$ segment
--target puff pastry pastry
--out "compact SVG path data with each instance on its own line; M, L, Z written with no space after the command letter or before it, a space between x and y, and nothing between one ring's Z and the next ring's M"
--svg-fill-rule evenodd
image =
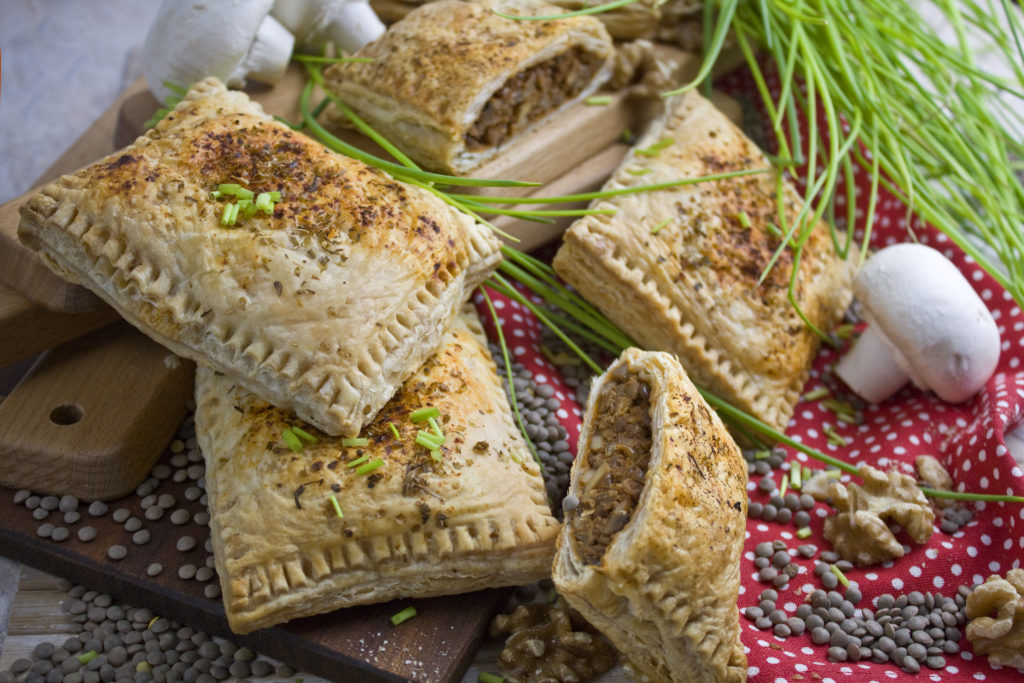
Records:
M643 681L745 681L747 662L740 639L738 599L746 513L746 467L738 449L718 417L702 399L675 357L665 352L649 352L629 348L592 386L568 493L579 500L579 507L568 513L559 537L553 569L554 584L569 603L614 643Z
M516 21L497 16L494 11L510 14L539 16L563 12L542 0L437 0L415 9L378 39L361 49L355 56L371 58L373 62L337 64L324 71L328 88L418 163L447 172L465 173L506 148L520 135L587 96L611 76L614 47L602 23L588 15L552 21Z
M400 183L372 167L332 152L274 120L245 96L211 79L199 83L159 125L125 149L49 185L22 206L19 235L58 275L92 289L131 323L178 354L208 365L270 402L298 413L305 420L328 433L354 435L431 353L473 287L487 277L500 259L500 243L489 230L420 189ZM280 191L282 197L270 216L260 212L231 228L219 224L224 202L211 199L211 190L229 181L255 191Z
M558 526L549 509L540 472L516 427L474 312L458 317L439 351L405 384L362 434L368 445L346 447L341 439L322 436L295 454L282 441L282 430L297 423L293 415L253 396L227 377L201 367L196 378L196 435L207 462L206 484L211 512L211 539L230 628L239 633L345 606L380 602L399 597L425 597L535 581L549 574ZM426 406L437 407L446 441L436 462L430 451L414 442L417 432L429 425L410 422L411 411ZM352 462L372 463L380 457L384 464L362 475ZM345 517L339 518L329 497L333 492ZM394 424L401 436L396 440L389 424Z
M775 176L766 173L651 192L623 195L594 203L597 208L615 208L616 215L587 216L572 224L553 263L556 270L642 347L676 353L693 381L779 430L785 428L809 372L819 341L786 298L793 265L791 249L785 250L762 285L757 282L780 242L766 228L769 223L779 224ZM767 159L746 136L707 100L692 91L673 104L648 130L606 185L606 189L653 184L741 169L770 168ZM817 225L804 247L795 286L796 301L813 325L826 330L839 320L850 302L854 258L839 259L826 227ZM786 212L789 223L796 219L801 202L793 187L786 185Z

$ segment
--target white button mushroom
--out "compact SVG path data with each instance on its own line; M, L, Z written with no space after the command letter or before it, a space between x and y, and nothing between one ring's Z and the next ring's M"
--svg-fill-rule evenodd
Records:
M296 43L307 50L319 51L328 43L334 43L335 47L353 54L366 44L380 37L385 32L385 27L366 0L275 0L272 14L295 35Z
M206 2L165 0L149 30L144 44L143 71L151 91L162 103L171 93L164 82L185 88L208 76L215 76L231 87L243 87L247 79L268 83L276 83L284 76L294 45L294 36L269 13L274 0L210 0Z
M981 389L994 372L1000 353L1000 338L994 319L978 295L956 267L938 251L920 244L906 243L884 248L870 258L855 279L853 292L863 306L869 325L850 351L836 366L835 372L854 392L871 403L882 402L910 380L921 389L931 390L948 403L958 403L969 399Z

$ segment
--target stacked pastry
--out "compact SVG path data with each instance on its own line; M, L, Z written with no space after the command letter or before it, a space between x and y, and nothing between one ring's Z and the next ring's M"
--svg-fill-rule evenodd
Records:
M179 355L196 360L197 436L206 459L213 544L229 622L238 633L341 606L533 582L549 573L556 531L537 466L511 420L509 406L472 313L459 314L472 289L486 278L500 260L499 244L489 229L425 192L357 161L337 155L270 118L250 99L210 79L197 85L159 125L125 149L46 187L23 206L19 237L59 274L94 291L135 326ZM268 193L260 208L232 221L223 218L251 193ZM316 441L292 452L284 433ZM415 422L413 411L432 408L434 422ZM434 437L426 446L415 443L420 430Z

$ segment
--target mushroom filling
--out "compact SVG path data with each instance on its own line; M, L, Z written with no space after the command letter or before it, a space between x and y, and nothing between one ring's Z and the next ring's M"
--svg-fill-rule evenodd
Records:
M609 378L598 397L596 414L600 423L595 422L585 453L587 468L581 472L579 482L579 502L572 525L575 543L584 563L591 564L599 563L614 535L629 522L643 489L652 446L649 386L642 380L625 372L624 365Z
M581 92L601 66L603 61L601 57L577 47L567 51L551 59L519 72L508 80L488 101L464 138L467 150L474 151L500 145L520 131Z

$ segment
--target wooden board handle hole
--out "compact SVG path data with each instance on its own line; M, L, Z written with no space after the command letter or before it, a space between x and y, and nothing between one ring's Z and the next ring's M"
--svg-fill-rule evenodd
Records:
M49 415L50 420L55 424L64 426L76 424L83 418L84 412L82 408L75 404L62 404L54 408Z

